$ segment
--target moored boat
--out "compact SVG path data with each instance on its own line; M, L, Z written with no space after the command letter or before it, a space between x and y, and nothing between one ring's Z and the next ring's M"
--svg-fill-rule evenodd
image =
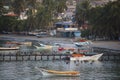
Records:
M17 50L21 47L0 47L0 50Z
M12 42L6 42L6 44L12 44L21 45L21 43L19 42L14 41Z
M82 54L79 54L75 53L77 54L72 54L72 56L70 58L71 61L80 61L85 60L89 61L89 60L93 61L97 61L103 54L104 53L98 54L97 54L90 56L86 56Z
M52 48L48 46L38 46L34 45L34 47L38 50L51 50Z
M6 44L13 44L20 45L24 45L31 46L32 44L32 42L18 42L15 41L11 42L6 42Z
M37 67L35 68L41 72L43 76L72 76L70 77L75 76L79 76L80 74L80 72L76 71L63 71L53 70L49 70L41 68L37 68Z

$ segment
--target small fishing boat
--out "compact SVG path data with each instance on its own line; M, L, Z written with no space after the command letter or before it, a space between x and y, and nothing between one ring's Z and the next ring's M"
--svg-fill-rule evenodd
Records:
M0 50L17 50L21 47L0 47Z
M75 76L79 76L80 74L80 72L76 71L63 71L53 70L49 70L41 68L37 68L37 67L35 68L41 72L43 76L72 76L70 77Z
M104 53L98 54L97 54L90 56L86 56L83 54L79 54L75 53L77 54L72 54L72 56L70 58L71 61L80 61L85 60L90 61L88 60L94 61L98 60L103 54Z
M38 50L52 50L52 47L50 46L40 46L32 45Z
M47 49L51 50L53 46L49 45L44 45L46 44L39 43L39 46L35 45L33 46L37 48L35 49L41 49L39 50L43 49Z
M12 44L21 45L21 43L19 42L14 41L12 42L6 42L6 44Z
M15 41L11 42L6 42L6 44L13 44L20 45L24 45L31 46L32 44L32 42L18 42Z
M32 42L21 42L22 45L31 46L32 44Z

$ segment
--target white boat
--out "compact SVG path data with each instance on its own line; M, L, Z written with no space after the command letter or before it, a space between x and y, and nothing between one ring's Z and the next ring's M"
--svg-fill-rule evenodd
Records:
M86 41L84 42L74 42L74 44L79 46L82 45L89 45L93 43L90 41Z
M0 47L0 50L17 50L21 47Z
M35 48L36 46L36 49L47 49L51 50L53 46L49 45L44 45L46 44L39 43L39 46L34 45Z
M92 56L86 56L82 54L73 54L72 58L71 56L70 59L72 61L80 61L84 60L91 61L89 60L93 61L97 61L103 54L102 52L101 54L97 54Z
M38 46L34 45L34 47L38 50L51 50L53 48L50 46Z
M35 68L41 72L43 76L71 76L69 77L75 76L79 76L80 74L80 72L76 71L63 71L53 70L49 70L41 68L37 68L37 67Z
M31 46L32 44L32 42L21 42L22 46L23 45Z
M36 49L40 51L44 50L51 51L58 51L59 46L53 45L47 45L40 43L39 42L39 46L35 45L33 45Z

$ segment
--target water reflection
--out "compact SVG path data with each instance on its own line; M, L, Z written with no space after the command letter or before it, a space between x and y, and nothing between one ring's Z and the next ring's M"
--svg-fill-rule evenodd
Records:
M93 62L79 62L69 61L71 62L65 61L20 61L16 62L12 61L14 62L0 62L0 80L120 80L120 66L119 62L101 62L97 61ZM75 70L80 72L80 76L78 77L46 77L42 76L41 72L35 69L36 65L38 67L44 67L48 69L59 70L63 71L68 70Z
M80 77L42 77L42 80L81 80ZM39 80L41 80L40 78Z

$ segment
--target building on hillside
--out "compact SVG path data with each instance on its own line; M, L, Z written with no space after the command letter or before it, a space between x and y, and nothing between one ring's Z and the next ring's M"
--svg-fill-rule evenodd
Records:
M66 37L70 38L75 37L79 37L80 38L81 36L81 32L79 31L77 27L75 27L73 22L69 21L62 21L64 22L59 22L55 23L55 27L57 32L56 35L57 36L62 37Z
M65 17L68 19L66 20L71 20L74 15L75 15L76 5L76 0L69 0L66 2L67 10L65 12Z
M62 13L62 17L59 17L60 19L63 18L66 20L64 21L65 20L58 22L55 23L56 32L57 34L55 35L62 37L70 37L68 38L75 37L81 37L81 32L77 29L79 28L75 25L75 21L73 20L74 18L76 7L76 0L67 0L66 2L67 10L63 12L65 13Z

